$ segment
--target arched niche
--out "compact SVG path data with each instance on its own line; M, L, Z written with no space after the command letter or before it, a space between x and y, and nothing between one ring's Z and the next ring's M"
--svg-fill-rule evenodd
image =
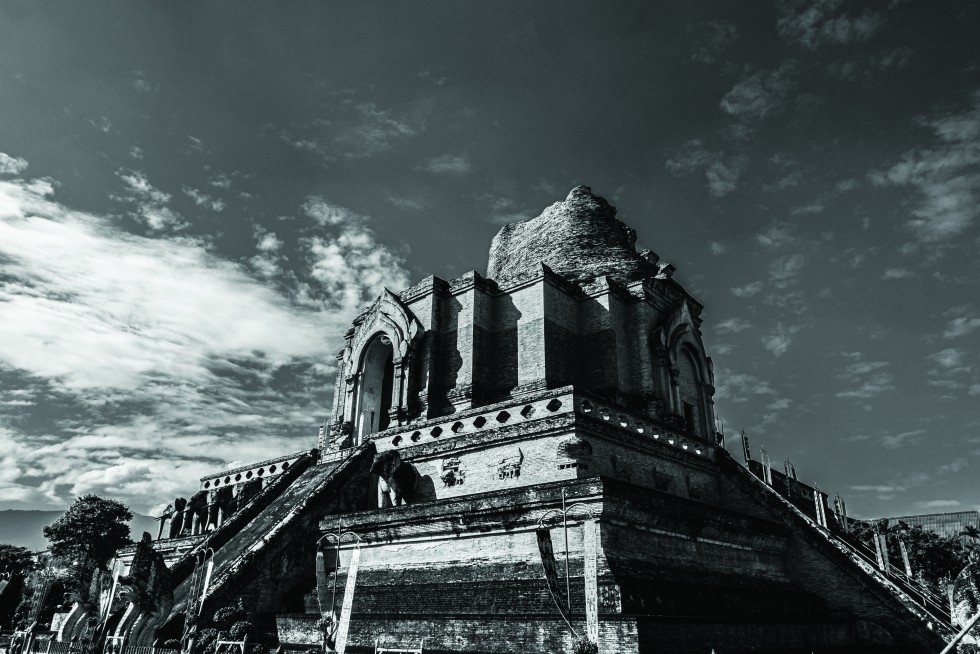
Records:
M693 435L710 441L713 430L713 378L710 361L705 355L699 332L686 301L681 302L654 335L655 358L661 366L659 377L663 386L664 398L670 413L682 419L683 425Z
M687 430L694 435L705 438L707 434L702 375L696 354L692 352L690 347L682 347L676 357L678 414L684 417Z
M337 421L336 428L348 435L342 447L359 444L370 434L404 422L409 416L409 385L413 359L422 336L422 325L394 293L386 289L370 308L357 317L346 337L347 344L338 358L341 363L338 373L334 410Z
M363 350L359 366L355 394L354 432L356 445L362 443L368 435L389 428L394 386L394 351L391 338L386 333L378 333L372 337Z

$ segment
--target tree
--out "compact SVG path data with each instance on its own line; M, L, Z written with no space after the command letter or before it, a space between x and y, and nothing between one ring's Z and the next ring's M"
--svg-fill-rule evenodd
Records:
M18 573L22 573L28 571L34 567L34 562L31 552L26 548L13 545L0 543L0 574L5 572Z
M119 547L130 543L128 521L132 519L132 514L128 507L118 501L90 494L78 498L60 518L43 529L44 536L49 540L51 552L54 556L69 558L82 556L90 559L103 569Z
M34 569L35 563L29 550L25 548L7 544L0 544L0 628L6 628L11 624L15 611L23 597L24 576Z

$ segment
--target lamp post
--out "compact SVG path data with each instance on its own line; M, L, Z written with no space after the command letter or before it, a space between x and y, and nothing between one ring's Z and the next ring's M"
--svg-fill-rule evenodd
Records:
M351 568L348 573L347 593L345 592L344 604L339 617L335 618L336 612L336 600L337 580L339 572L341 543L345 538L353 540L359 550L362 540L359 535L351 531L343 531L342 521L338 521L337 531L325 534L316 541L315 550L319 551L320 543L325 540L335 540L336 548L330 614L330 620L336 624L331 633L336 634L335 644L338 651L342 652L346 645L346 623L349 619L350 610L352 602L353 587L356 579L356 560L352 559ZM329 636L325 629L324 636L324 649L326 649ZM320 605L321 619L323 614L322 607ZM319 592L317 598L319 604Z
M564 556L565 560L566 594L568 617L562 616L574 637L578 637L570 621L571 607L570 578L568 534L568 514L574 511L583 511L591 521L595 522L595 516L591 509L583 503L578 502L571 504L567 504L566 489L562 487L562 509L549 509L538 519L538 529L545 529L545 523L553 514L561 516L565 548ZM597 606L594 610L590 605L588 596L586 600L587 623L591 613L597 613ZM590 583L586 577L586 590L588 591ZM560 603L556 597L556 602L561 613ZM589 630L595 632L597 627ZM583 577L589 576L583 573Z

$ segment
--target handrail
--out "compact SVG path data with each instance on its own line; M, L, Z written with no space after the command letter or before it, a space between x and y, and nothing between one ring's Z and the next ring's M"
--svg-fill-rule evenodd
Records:
M952 625L952 619L949 609L939 603L926 591L909 582L907 576L889 563L889 568L900 574L893 575L888 571L881 570L877 560L877 556L873 554L874 558L862 552L850 542L829 529L818 524L788 498L785 497L773 486L764 482L760 484L788 504L805 519L827 535L834 542L842 545L879 571L902 591L909 595L912 600L918 599L923 611L939 624ZM750 475L758 480L757 476L749 470Z

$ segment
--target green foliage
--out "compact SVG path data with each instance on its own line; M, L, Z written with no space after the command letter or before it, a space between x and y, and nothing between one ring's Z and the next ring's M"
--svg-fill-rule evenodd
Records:
M223 607L215 611L211 621L214 627L222 631L227 631L236 623L246 620L248 617L248 613L245 609L241 599L239 599L235 605Z
M953 580L969 562L974 547L964 547L959 537L944 537L918 526L912 527L901 521L891 527L887 527L887 520L880 520L875 524L868 522L856 522L852 525L851 536L865 547L874 550L873 536L876 526L879 533L884 533L887 537L889 558L892 565L899 569L903 567L899 540L905 543L913 576L931 591L944 597L946 593L946 584Z
M52 554L69 559L81 556L89 557L101 567L105 567L118 548L130 543L128 521L132 519L132 514L126 506L118 501L90 494L78 498L61 517L49 526L43 529L44 536L50 541Z
M571 654L598 654L598 645L585 638L581 638L574 643L571 650Z
M251 639L254 629L252 623L245 620L234 623L227 631L230 640L240 641L247 638Z
M30 551L26 548L13 545L0 543L0 573L6 572L19 573L24 574L34 569L35 565Z

